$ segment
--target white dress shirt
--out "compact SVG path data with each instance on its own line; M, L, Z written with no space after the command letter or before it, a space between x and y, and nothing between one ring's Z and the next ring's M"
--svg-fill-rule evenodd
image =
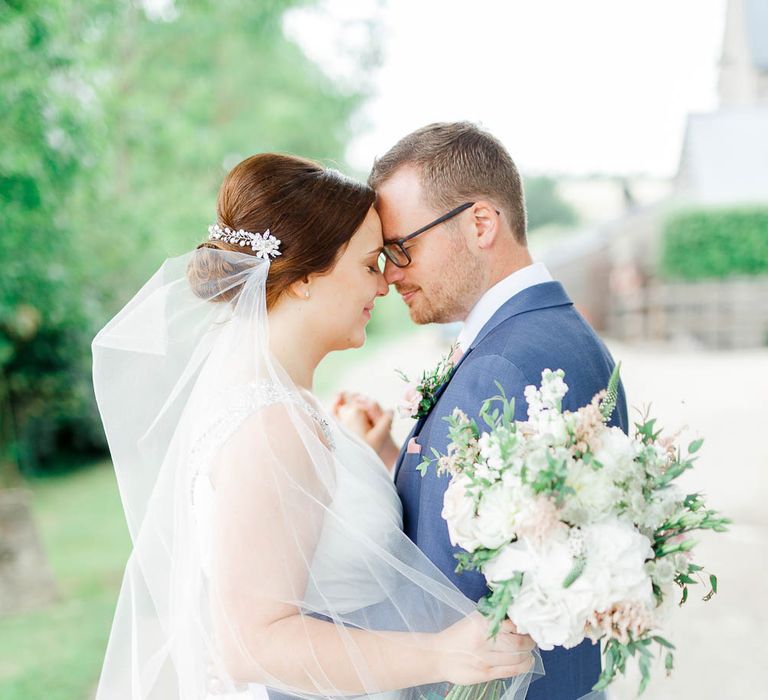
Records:
M486 291L469 313L459 334L457 341L462 352L466 352L482 328L502 305L512 297L532 286L552 281L553 279L545 264L538 262L525 267L511 274Z

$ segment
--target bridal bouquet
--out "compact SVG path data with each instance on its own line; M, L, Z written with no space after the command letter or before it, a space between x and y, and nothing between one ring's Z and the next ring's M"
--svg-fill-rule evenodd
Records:
M544 370L540 388L527 386L528 421L514 421L514 404L503 393L483 403L481 414L489 429L483 432L457 408L448 419L450 442L445 456L434 452L435 459L425 458L420 467L423 473L436 460L438 473L450 474L442 515L447 522L451 542L466 551L457 554L458 570L480 570L487 580L490 593L480 601L480 611L491 620L491 635L495 635L505 617L511 618L520 632L529 634L542 649L576 646L586 638L604 642L605 667L594 689L603 689L620 673L624 673L629 657L637 657L642 678L640 692L647 686L654 647L664 654L667 671L673 667L673 646L660 634L677 588L681 605L687 598L690 584L706 584L705 601L717 591L717 579L694 561L695 541L690 534L697 530L724 531L729 521L706 507L700 494L683 494L674 481L692 465L703 441L695 440L682 451L673 438L663 438L653 419L643 418L632 437L607 424L615 408L619 378L617 366L607 389L595 396L591 403L574 412L560 410L568 389L563 371Z

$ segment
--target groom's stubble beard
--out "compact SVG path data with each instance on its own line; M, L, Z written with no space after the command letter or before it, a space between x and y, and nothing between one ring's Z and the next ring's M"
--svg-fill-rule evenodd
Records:
M481 260L473 254L463 237L459 233L450 232L452 250L446 261L441 267L439 276L435 279L422 282L421 291L415 298L409 310L412 321L420 325L431 323L446 323L463 321L482 293L485 279L485 271Z

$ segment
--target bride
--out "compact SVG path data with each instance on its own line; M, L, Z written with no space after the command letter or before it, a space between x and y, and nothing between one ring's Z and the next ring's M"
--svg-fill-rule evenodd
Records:
M218 220L207 240L190 253L169 260L93 340L95 392L110 447L133 546L125 572L96 698L100 700L254 698L284 694L303 697L387 694L397 698L443 696L455 685L467 685L509 679L486 697L524 698L532 674L542 672L532 641L506 622L495 640L487 639L488 623L402 532L401 506L391 477L377 453L325 411L311 391L315 369L328 352L362 346L375 299L388 293L378 262L383 240L371 188L296 156L261 154L246 159L228 174L218 196Z

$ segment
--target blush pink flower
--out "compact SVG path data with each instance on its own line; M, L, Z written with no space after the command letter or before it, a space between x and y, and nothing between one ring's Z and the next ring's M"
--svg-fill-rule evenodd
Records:
M532 540L538 546L553 534L555 529L564 528L565 524L561 522L558 509L550 499L545 497L538 497L520 512L517 519L517 533L519 537L526 537Z
M587 636L595 643L604 637L616 639L622 644L627 644L632 639L637 639L647 632L655 627L655 621L651 612L644 603L635 601L621 601L613 605L607 610L593 612L588 618L585 631Z
M401 416L401 417L410 418L416 417L423 398L422 394L418 390L416 385L412 383L407 386L407 387L398 406L398 410Z

